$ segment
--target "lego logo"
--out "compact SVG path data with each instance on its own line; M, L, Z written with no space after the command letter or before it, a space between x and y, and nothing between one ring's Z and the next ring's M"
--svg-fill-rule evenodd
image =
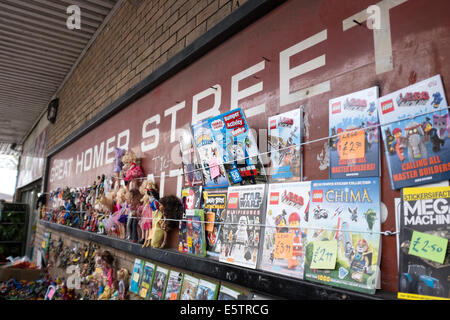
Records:
M332 114L340 113L341 111L341 103L339 102L335 102L337 103L333 103L332 106Z
M239 193L231 193L229 196L228 204L228 208L232 209L236 209L238 205L238 201Z
M279 201L279 193L277 192L273 192L275 193L271 193L270 196L269 200L271 205L278 205Z
M313 193L312 198L312 202L323 202L323 190L314 190Z
M270 120L270 129L276 129L276 120Z
M381 103L382 114L385 114L394 111L394 106L392 98L391 100L386 101Z

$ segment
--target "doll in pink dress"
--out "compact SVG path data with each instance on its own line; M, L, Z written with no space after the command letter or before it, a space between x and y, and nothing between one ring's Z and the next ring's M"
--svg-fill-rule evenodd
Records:
M143 205L141 218L141 222L140 226L142 231L144 242L142 247L148 247L151 243L151 236L153 211L159 210L159 204L158 202L159 198L159 194L156 186L153 182L148 180L144 180L140 188L140 191L143 196L142 201Z
M132 151L127 151L122 157L121 159L123 163L123 179L125 182L129 182L135 179L143 177L144 175L142 168L138 163L138 158L134 152Z

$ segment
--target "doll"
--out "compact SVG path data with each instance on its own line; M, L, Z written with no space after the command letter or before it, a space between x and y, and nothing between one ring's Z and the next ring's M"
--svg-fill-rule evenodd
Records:
M127 292L126 291L128 284L129 273L127 269L123 268L121 268L121 269L117 271L118 289L118 299L121 300L125 300Z
M137 213L141 200L141 194L138 189L131 189L127 194L127 200L129 205L129 209L127 223L127 239L137 243L138 239L137 227L138 225L137 217Z
M127 221L128 216L127 213L127 209L126 196L127 190L125 187L121 187L117 192L116 197L116 207L117 205L120 207L119 216L117 220L118 224L117 227L119 232L119 238L124 239L126 235L125 225Z
M142 231L144 242L142 247L147 247L151 244L152 228L152 218L153 212L159 210L159 194L156 186L153 182L148 180L144 180L140 188L140 191L143 196L142 200L143 204L141 217L142 217L140 226Z
M114 280L114 269L113 271L114 258L109 251L105 250L105 251L101 252L98 260L98 264L101 270L101 274L102 278L101 286L103 286L103 292L99 296L99 300L107 300L111 297Z
M183 212L183 205L180 199L174 195L170 195L162 198L159 202L159 210L155 211L153 215L152 232L152 236L151 243L152 247L159 248L163 248L166 246L167 238L169 232L174 229L178 226L178 220L182 218Z
M138 158L134 152L132 151L127 151L122 157L124 176L123 180L126 182L129 182L135 179L143 177L144 175L142 168L138 163Z
M126 151L126 150L115 147L114 150L115 154L115 158L114 173L115 173L118 178L120 173L122 170L123 166L122 157L125 155Z

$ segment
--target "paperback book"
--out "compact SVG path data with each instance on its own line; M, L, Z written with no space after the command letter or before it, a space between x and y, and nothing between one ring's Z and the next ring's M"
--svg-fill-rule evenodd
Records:
M154 277L153 285L152 286L150 300L163 300L164 298L165 291L167 284L169 270L160 266L157 266L156 269Z
M139 292L141 276L144 262L140 259L136 257L134 264L132 273L130 281L130 286L129 291L137 295Z
M183 279L183 273L172 270L169 270L167 285L165 293L165 300L178 300L180 297L181 288Z
M214 282L208 281L204 279L200 279L198 285L195 300L216 300L217 298L218 291L219 287L219 284Z
M196 277L186 274L184 274L183 279L180 297L180 300L195 300L197 289L199 283L199 279Z
M155 264L145 261L143 266L141 283L140 284L139 296L144 299L149 299L150 294L154 278Z
M222 224L224 220L227 201L227 189L211 189L203 191L204 205L203 205L207 222L205 226L207 245L207 255L212 258L218 260L219 258L221 247L221 236L220 236L223 226Z

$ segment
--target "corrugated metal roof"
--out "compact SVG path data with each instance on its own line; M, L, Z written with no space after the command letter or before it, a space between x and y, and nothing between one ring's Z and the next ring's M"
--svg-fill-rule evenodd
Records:
M120 4L122 0L0 0L0 155L9 152L8 146L12 143L21 144L66 78L76 64ZM68 30L66 23L69 16L66 9L71 5L78 5L81 11L81 30Z

